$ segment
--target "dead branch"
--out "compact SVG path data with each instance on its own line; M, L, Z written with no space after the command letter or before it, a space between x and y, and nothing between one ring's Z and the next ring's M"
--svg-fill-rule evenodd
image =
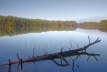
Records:
M99 54L90 54L86 52L83 52L83 50L85 50L89 48L91 46L101 41L101 40L97 38L95 41L91 42L83 47L82 48L74 49L76 50L62 51L57 53L49 54L41 56L35 57L35 56L31 58L25 59L19 59L15 61L9 61L9 62L4 64L0 64L0 66L3 66L15 64L21 64L22 65L24 63L32 62L44 60L53 60L57 58L61 58L59 56L65 57L70 56L82 55L93 56L99 56ZM19 57L18 56L18 58L19 58ZM54 60L54 62L55 62L55 61Z

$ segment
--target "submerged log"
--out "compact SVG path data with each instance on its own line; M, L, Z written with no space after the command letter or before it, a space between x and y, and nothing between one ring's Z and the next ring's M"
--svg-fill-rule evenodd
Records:
M72 56L81 55L94 56L99 56L99 54L91 54L86 52L86 48L87 49L91 46L101 41L100 39L96 39L96 40L84 46L84 47L72 50L61 52L50 54L45 55L41 56L34 57L26 59L21 59L19 58L18 60L14 61L9 61L9 62L4 64L0 64L0 66L3 66L15 64L21 64L25 63L38 61L47 60L52 60L62 57L60 56L65 57ZM85 53L84 51L85 49Z

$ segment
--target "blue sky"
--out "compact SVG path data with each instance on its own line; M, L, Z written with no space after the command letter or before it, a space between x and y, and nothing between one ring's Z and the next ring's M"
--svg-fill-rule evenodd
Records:
M33 18L38 19L42 19L57 20L75 20L94 17L107 17L107 0L0 0L0 15L9 15L21 17Z

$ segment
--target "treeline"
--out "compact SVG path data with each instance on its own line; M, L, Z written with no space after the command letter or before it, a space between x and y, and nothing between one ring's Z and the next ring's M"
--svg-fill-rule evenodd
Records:
M97 29L102 31L107 32L107 20L103 20L99 22L85 22L78 24L77 28L78 27L88 29Z
M79 24L83 24L90 25L95 25L95 24L99 25L103 25L107 26L107 20L102 20L99 22L83 22Z
M103 20L99 23L105 25L107 26L107 20Z
M32 19L24 18L13 16L0 16L0 24L5 24L5 23L13 25L24 26L22 25L26 25L30 26L28 25L41 26L71 26L72 24L72 26L76 24L76 22L74 21L52 21L46 20L36 19Z
M57 28L71 28L71 29L76 27L76 24L78 24L74 21L51 21L47 20L35 19L24 18L13 16L0 16L0 33L4 33L2 32L7 33L16 33L20 32L25 33L23 32L27 33L25 32L30 32L34 31L32 32L37 31L43 29L53 29L53 30Z
M77 28L93 29L98 29L104 31L106 31L107 33L107 20L103 20L99 22L85 22L77 24L75 21L52 21L48 20L34 19L24 18L13 16L0 16L0 36L5 35L14 35L23 33L36 32L52 31L55 30L75 30Z

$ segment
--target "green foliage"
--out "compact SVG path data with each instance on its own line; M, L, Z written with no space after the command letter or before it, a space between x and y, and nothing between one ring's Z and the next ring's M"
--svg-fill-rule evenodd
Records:
M13 16L0 16L0 33L10 33L8 34L12 33L25 32L35 31L34 30L38 31L39 28L39 30L44 29L50 29L54 30L59 27L63 28L67 27L71 28L71 29L76 27L76 22L74 21L51 21L47 20L35 19L24 18Z
M99 23L106 25L107 25L107 20L103 20Z
M35 25L40 26L45 26L43 25L47 26L52 25L53 26L57 25L58 26L59 25L64 26L62 25L67 25L76 24L76 22L74 21L51 21L38 19L31 19L23 18L12 16L0 16L0 24L5 22L8 21L12 23L14 24L12 25L30 25L28 24L33 25L37 26Z

